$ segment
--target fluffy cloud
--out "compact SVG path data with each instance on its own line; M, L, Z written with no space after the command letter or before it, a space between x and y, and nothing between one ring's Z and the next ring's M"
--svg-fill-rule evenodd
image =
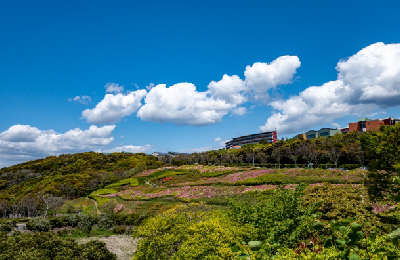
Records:
M250 95L254 100L266 103L269 99L268 89L269 90L279 85L283 85L292 83L293 77L297 70L301 64L299 58L296 56L282 56L270 63L263 63L259 62L255 63L251 66L247 66L245 72L244 72L247 91L251 93Z
M179 83L169 87L163 84L151 87L145 99L145 104L138 111L137 116L143 120L157 122L170 122L180 125L207 125L222 121L223 116L229 113L240 115L244 115L247 111L246 107L239 106L248 101L249 97L254 101L260 101L264 102L269 99L268 90L279 85L291 83L296 70L300 66L300 62L297 56L282 56L270 63L255 63L251 66L247 66L245 72L245 80L240 79L237 75L230 76L225 74L220 81L213 81L209 83L208 88L205 92L198 92L194 84L188 83Z
M226 101L208 96L206 92L198 92L194 84L188 83L179 83L167 88L165 84L161 84L154 87L150 90L145 99L145 104L139 110L137 114L142 120L157 122L171 122L180 125L206 125L221 121L222 117L230 111L236 105L227 103Z
M142 89L140 90L134 91L127 94L117 93L119 94L106 94L103 100L97 104L95 108L91 109L87 109L82 112L82 117L86 119L89 122L97 125L106 124L110 124L114 123L119 122L122 117L128 116L135 112L139 109L142 104L142 99L147 95L147 91Z
M216 82L217 81L212 81L208 86L208 91L213 98L223 100L227 103L237 105L239 105L248 100L244 93L246 89L246 86L244 81L240 79L238 75L229 76L225 74L220 81Z
M124 87L122 86L117 85L119 84L113 83L109 83L105 85L106 91L106 93L116 93L114 94L120 93L124 91Z
M68 101L73 102L78 102L82 104L86 105L91 102L91 97L89 96L77 96L73 98L69 98Z
M66 132L62 134L58 133L53 130L43 131L28 125L15 125L0 134L0 160L5 161L12 161L16 162L29 160L50 155L56 155L64 153L72 153L96 149L106 146L112 143L114 139L112 135L115 125L111 125L100 127L94 126L90 126L89 129L83 130L77 128Z
M222 137L218 137L214 139L214 143L218 143L219 148L221 148L225 147L226 142L228 142L232 139L225 139L227 140L220 138Z
M396 106L400 105L400 64L396 61L400 60L400 44L389 44L377 43L367 47L345 60L339 61L336 68L338 72L338 79L334 81L328 82L320 86L313 86L286 100L278 100L269 103L274 109L281 112L276 112L267 120L266 124L260 127L260 131L270 131L276 128L280 134L291 134L306 131L313 127L327 123L334 123L333 121L346 115L356 115L360 116L372 113L378 109Z
M103 151L104 152L111 153L116 152L120 152L139 153L146 153L150 152L154 150L151 145L147 144L146 145L140 146L136 146L130 145L117 147Z
M106 94L105 98L92 109L88 109L82 112L82 116L89 122L97 125L114 123L119 122L121 118L137 112L137 116L143 120L163 123L168 122L180 125L192 125L199 126L213 124L221 121L222 117L230 113L236 115L243 115L247 113L247 109L243 105L250 100L257 102L265 102L269 99L268 91L279 85L291 83L298 67L301 65L297 56L282 56L270 63L255 63L251 66L247 66L244 73L245 81L236 75L224 75L220 81L210 81L206 91L200 92L196 90L196 86L190 83L178 83L168 87L164 84L155 85L151 83L145 88L148 90L138 90L129 94L123 94L124 88L114 83L106 84L106 92L111 94ZM145 103L142 107L141 100L145 97Z

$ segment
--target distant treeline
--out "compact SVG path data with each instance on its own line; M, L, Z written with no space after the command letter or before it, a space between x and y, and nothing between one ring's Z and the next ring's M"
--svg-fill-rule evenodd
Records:
M256 166L297 167L304 167L311 163L316 167L334 167L343 166L346 168L352 168L366 166L378 170L394 170L399 161L400 124L393 126L381 126L380 131L358 132L350 132L343 134L338 134L332 137L303 140L295 139L281 140L275 143L262 143L245 145L238 149L223 149L187 155L181 155L173 157L172 164L178 165L198 163L200 164L249 165L253 165L253 159ZM169 161L169 157L164 157L165 162Z

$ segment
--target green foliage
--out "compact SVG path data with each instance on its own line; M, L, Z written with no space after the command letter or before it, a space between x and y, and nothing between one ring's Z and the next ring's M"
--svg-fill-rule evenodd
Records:
M395 231L390 234L377 238L375 230L369 231L363 228L363 225L356 222L352 219L349 219L341 221L334 221L327 225L320 225L323 223L316 222L313 226L317 231L329 234L323 237L323 240L321 244L325 248L330 248L334 247L339 254L337 255L342 259L365 259L366 256L369 259L397 259L400 255L400 249L395 246L399 238L398 231Z
M109 188L105 188L107 189L100 189L92 192L88 197L97 201L99 205L100 206L104 205L110 199L99 196L97 195L104 195L116 193L118 192L117 190Z
M105 243L97 241L93 241L79 246L74 240L60 237L52 233L35 233L33 234L16 232L9 236L4 232L0 232L0 259L16 260L19 259L41 259L45 260L60 259L74 259L97 260L108 260L117 259L115 255L107 250Z
M129 185L133 187L139 185L139 182L137 178L127 178L129 179L124 179L119 181L119 182L108 185L104 188L109 189L113 189L118 188L122 186Z
M159 170L150 175L151 178L154 179L161 179L167 177L169 177L177 175L182 175L189 174L192 172L186 171L179 171L173 170L175 171L169 170Z
M96 223L96 218L95 218L91 216L85 215L81 215L78 223L77 224L77 228L83 232L89 234L91 233L93 227Z
M216 177L228 174L235 172L236 171L229 170L228 171L214 172L200 172L201 176L206 177Z
M51 225L49 220L45 218L41 217L37 217L29 220L26 225L27 229L36 232L46 232L50 230L51 229Z
M253 226L257 231L257 236L252 238L256 240L265 240L272 245L277 244L281 246L286 246L293 247L299 240L307 238L312 234L311 230L311 226L314 219L315 205L310 205L305 208L302 204L302 198L304 194L305 185L300 185L294 190L281 189L274 191L273 196L269 196L263 201L251 204L251 203L231 201L229 215L232 220L242 225L249 224Z
M60 216L58 217L54 217L48 218L49 221L52 228L59 228L63 227L68 226L69 222L69 220L68 216Z
M363 224L367 227L377 227L383 231L390 231L393 229L393 225L381 223L375 214L371 212L372 208L368 196L367 190L361 185L335 185L324 183L325 184L311 186L307 188L306 193L304 197L303 204L308 205L319 202L321 203L317 210L323 213L321 219L326 222L334 220L341 221L350 218L355 218L359 223Z
M42 159L28 162L0 169L0 198L3 197L9 200L15 201L27 196L34 196L40 192L44 191L53 195L71 198L88 195L93 191L112 183L130 177L134 174L149 168L159 167L160 164L154 156L149 156L142 153L135 154L125 153L113 153L108 155L92 152L69 155L52 156Z
M104 229L109 229L113 227L114 223L109 216L103 214L98 217L97 224L98 227Z
M113 232L117 234L124 234L126 231L126 227L124 226L116 226L113 228Z
M236 254L231 250L230 246L236 239L244 236L244 229L235 225L231 222L223 214L215 212L210 212L208 208L200 204L194 204L187 206L181 206L175 209L145 221L144 225L138 227L134 233L134 237L141 237L138 247L133 259L168 259L172 258L177 259L236 259Z
M0 219L0 232L7 232L12 231L13 227L14 227L14 223L12 221L4 219Z

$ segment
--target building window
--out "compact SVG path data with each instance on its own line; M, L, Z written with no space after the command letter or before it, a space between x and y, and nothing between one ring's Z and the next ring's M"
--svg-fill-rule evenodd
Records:
M315 138L315 135L307 135L307 137L308 139L313 138Z
M321 136L328 136L329 134L329 132L324 132L319 134Z

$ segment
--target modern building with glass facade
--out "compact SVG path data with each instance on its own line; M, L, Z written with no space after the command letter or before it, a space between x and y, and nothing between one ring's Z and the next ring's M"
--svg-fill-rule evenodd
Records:
M273 143L277 141L277 135L276 131L271 131L273 132L266 132L244 136L239 136L241 137L234 138L230 141L226 143L226 149L229 149L235 147L245 145L243 144L259 143L264 140L265 141L269 143Z
M350 132L357 131L361 132L370 131L377 131L381 125L393 125L399 122L400 120L393 117L387 117L389 118L379 119L374 119L374 120L367 118L360 118L357 122L353 123L349 123L349 130Z
M327 137L335 135L337 133L341 133L341 131L340 129L330 128L323 128L317 131L315 130L311 130L305 133L306 137L306 139L314 139L320 137L322 137L327 138Z

